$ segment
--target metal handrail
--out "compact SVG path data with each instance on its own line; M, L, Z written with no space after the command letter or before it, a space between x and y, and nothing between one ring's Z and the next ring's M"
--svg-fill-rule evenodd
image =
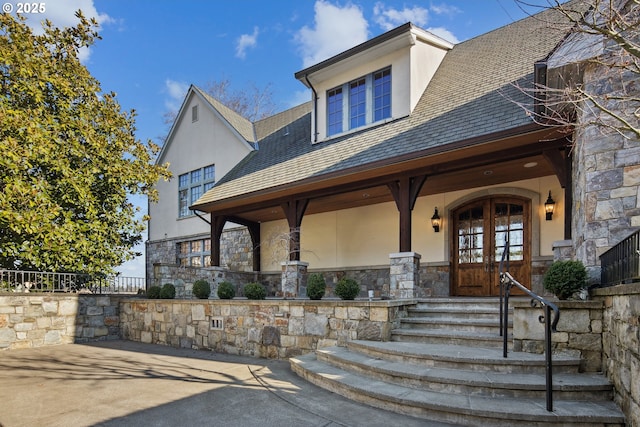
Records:
M509 312L508 314L509 298L512 287L516 287L531 297L531 306L536 308L539 304L545 313L538 318L539 322L544 324L545 328L545 367L546 389L546 407L549 412L553 411L553 390L552 371L553 365L552 360L551 337L551 332L557 332L557 325L559 321L560 315L559 309L556 305L528 289L516 280L513 277L509 272L503 270L506 261L507 270L509 266L509 242L507 239L500 263L500 267L499 271L500 277L500 333L503 338L503 357L508 358L507 341ZM553 320L550 322L552 309L554 313Z

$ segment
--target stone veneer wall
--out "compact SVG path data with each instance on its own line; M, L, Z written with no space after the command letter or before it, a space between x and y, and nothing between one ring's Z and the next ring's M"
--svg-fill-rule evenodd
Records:
M602 321L603 370L614 385L615 391L614 400L622 409L630 426L640 426L640 284L636 283L592 290L592 297L604 305L604 313Z
M20 294L0 295L0 349L32 348L51 345L120 339L119 303L127 297L102 295L64 294L35 294Z
M167 345L184 348L207 349L225 353L273 358L285 358L309 352L322 347L334 345L344 345L349 340L359 339L372 340L389 340L391 329L398 326L400 317L406 317L406 305L416 303L411 301L396 302L392 301L357 301L263 300L259 301L239 300L207 300L191 301L141 300L122 301L120 320L123 339L141 342Z
M602 127L578 125L575 136L575 145L573 149L573 211L568 209L567 214L573 217L572 227L576 258L584 263L589 273L590 283L600 283L600 269L599 256L605 251L621 241L640 226L640 142L635 138L625 138L613 130ZM584 80L587 92L599 94L614 94L622 92L619 70L591 65L585 71ZM593 120L600 120L605 123L611 122L611 118L595 109L584 108L580 112L579 123L587 123Z
M557 332L552 333L552 351L557 352L566 352L577 356L581 356L582 360L580 367L581 371L590 372L597 372L602 370L602 360L603 342L602 338L603 326L603 304L599 301L556 301L560 314L560 318L557 328ZM538 307L531 307L529 301L511 301L514 308L513 331L513 343L514 351L522 351L536 353L544 353L544 325L538 321L539 317L544 314L544 310Z
M250 235L246 227L237 227L224 230L221 237L220 247L221 251L221 265L227 267L231 270L243 272L251 272L253 268L253 254L251 249L252 243ZM146 276L149 283L155 284L159 280L155 275L156 270L153 265L176 265L177 259L177 245L179 242L210 238L210 234L203 234L191 236L181 236L180 238L166 239L146 242Z

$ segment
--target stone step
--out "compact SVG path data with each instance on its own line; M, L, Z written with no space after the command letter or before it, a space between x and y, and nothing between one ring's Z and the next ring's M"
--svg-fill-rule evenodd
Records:
M423 306L420 308L408 308L408 314L409 318L439 318L443 317L454 318L470 318L492 320L497 320L499 323L500 315L499 307L491 308L472 308L470 307L466 309L458 307Z
M421 310L425 309L429 310L434 309L456 309L471 312L474 310L494 310L499 314L500 300L498 297L485 297L481 298L473 297L439 297L420 300L413 309Z
M289 359L292 370L305 379L321 387L356 401L380 408L431 420L465 425L488 426L538 425L559 426L580 426L597 425L624 426L624 416L613 402L558 401L554 402L553 412L546 411L545 399L519 398L496 398L491 396L454 393L445 393L406 387L344 370L318 360L315 353Z
M430 367L450 369L459 369L483 372L530 374L545 374L545 363L543 355L523 352L509 352L507 358L503 357L502 348L488 348L428 343L390 342L382 342L355 340L347 342L347 347L350 351L360 353L374 359L397 362L408 363L425 367ZM558 374L563 373L578 373L581 358L563 354L555 354L553 358L553 372Z
M466 318L460 317L414 317L404 318L400 320L400 327L404 329L416 329L439 330L446 329L458 332L462 331L471 332L491 333L499 335L500 327L500 323L499 318L487 319L477 318L472 315ZM511 319L508 324L510 330L513 325Z
M343 347L331 347L316 351L317 359L336 367L387 382L418 389L449 393L472 395L484 395L496 398L546 398L546 382L544 373L532 374L505 373L481 371L471 369L453 369L391 361L365 355L356 351L350 351ZM592 374L560 373L553 376L554 399L590 401L607 401L612 399L612 386L602 375Z
M499 334L498 328L493 332L476 332L448 330L445 329L439 330L401 328L403 329L395 329L391 331L391 341L402 342L460 345L490 348L502 348L503 344L503 339ZM512 349L512 343L511 334L508 337L508 348Z

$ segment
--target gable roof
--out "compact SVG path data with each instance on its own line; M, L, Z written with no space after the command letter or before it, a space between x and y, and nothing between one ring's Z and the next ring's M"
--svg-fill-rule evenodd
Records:
M210 109L217 116L231 128L244 143L248 144L250 149L254 149L256 140L253 128L253 124L248 120L229 108L194 85L190 85L179 110L161 149L156 159L157 164L162 163L172 141L173 136L182 117L187 113L185 110L189 100L192 96L196 96L204 101L206 108Z
M451 146L491 139L494 134L512 132L535 127L531 119L513 100L529 102L517 85L532 84L534 62L546 57L565 36L570 28L558 12L550 9L456 45L448 52L413 112L410 116L316 144L311 144L310 114L294 122L300 131L285 137L268 137L259 141L260 150L252 153L225 176L210 190L197 201L194 207L201 210L211 210L219 202L275 191L279 188L301 185L335 174L348 175L369 165L393 164L401 157L426 155L437 151L446 152Z

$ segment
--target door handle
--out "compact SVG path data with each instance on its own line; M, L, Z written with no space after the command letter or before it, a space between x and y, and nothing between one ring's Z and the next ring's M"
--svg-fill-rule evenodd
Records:
M484 271L487 272L488 272L490 267L489 257L487 254L484 258L485 260L484 267Z

